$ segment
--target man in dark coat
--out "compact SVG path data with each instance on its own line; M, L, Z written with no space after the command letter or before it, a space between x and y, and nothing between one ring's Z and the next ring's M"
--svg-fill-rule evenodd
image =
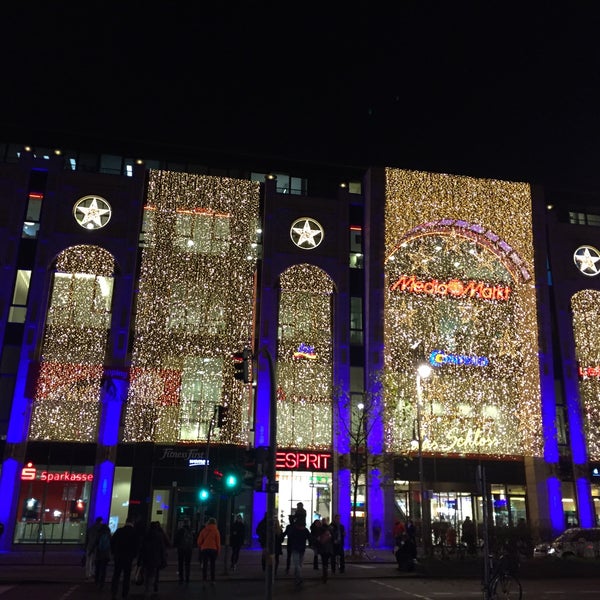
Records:
M295 585L298 587L302 585L301 571L306 547L310 540L310 533L305 524L302 520L298 520L291 525L286 529L287 533L288 545L294 570Z
M134 525L132 518L128 518L124 526L116 530L111 539L111 550L114 560L114 567L111 585L111 592L113 600L117 598L120 578L123 576L122 592L122 598L127 598L129 593L133 561L138 555L140 540Z

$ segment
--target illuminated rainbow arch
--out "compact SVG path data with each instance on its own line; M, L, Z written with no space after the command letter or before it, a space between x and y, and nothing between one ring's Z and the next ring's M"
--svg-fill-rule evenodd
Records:
M440 219L419 225L411 229L402 236L399 241L385 261L394 260L394 256L399 249L405 246L408 242L420 237L452 233L473 241L486 248L496 256L507 269L515 281L528 282L532 277L525 265L525 261L520 256L506 241L492 231L478 224L456 219Z

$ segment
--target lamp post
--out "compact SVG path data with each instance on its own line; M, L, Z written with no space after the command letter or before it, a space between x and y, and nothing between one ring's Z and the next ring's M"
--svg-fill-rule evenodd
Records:
M422 441L422 407L423 397L422 380L427 378L431 375L432 369L427 363L422 363L417 366L416 379L417 405L417 429L418 455L418 463L420 495L421 537L422 535L424 553L428 555L431 545L431 534L430 511L429 498L426 498L424 480Z

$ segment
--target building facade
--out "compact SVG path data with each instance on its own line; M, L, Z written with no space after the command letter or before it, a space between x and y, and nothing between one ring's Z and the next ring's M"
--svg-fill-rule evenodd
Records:
M436 536L441 524L459 526L467 516L481 524L486 501L494 526L511 528L524 521L540 536L563 530L568 524L595 525L600 511L600 458L597 424L600 347L596 342L598 225L590 208L568 209L573 197L561 198L561 208L549 209L550 191L523 183L387 168L349 169L298 167L298 173L245 165L220 170L188 164L64 152L4 145L0 174L0 248L2 252L0 393L3 445L0 520L5 526L2 547L38 543L81 543L88 523L100 515L115 529L131 514L145 523L157 519L171 534L183 518L198 527L207 513L217 515L225 528L230 515L241 512L252 533L267 507L267 492L244 487L228 495L221 478L230 471L243 478L250 450L276 441L277 492L277 511L283 524L302 501L310 519L340 515L344 523L374 544L392 544L392 523L399 517L430 523ZM252 354L250 383L237 379L233 355L247 347ZM433 374L425 379L416 369L427 362ZM207 499L198 497L203 488L212 488Z

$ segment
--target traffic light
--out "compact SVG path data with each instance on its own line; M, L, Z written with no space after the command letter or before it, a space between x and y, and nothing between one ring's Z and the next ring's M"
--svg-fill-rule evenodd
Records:
M201 487L198 494L199 500L202 502L207 502L210 498L210 491L208 487Z
M245 471L243 478L243 485L257 491L264 491L264 482L266 477L268 466L268 447L258 447L247 450L245 455L244 466Z
M233 495L237 494L239 490L240 482L240 477L236 472L230 471L224 475L223 482L224 491L228 494Z
M250 367L251 353L248 348L244 348L244 350L240 352L236 352L233 354L234 368L234 375L235 379L242 381L245 383L251 383Z

